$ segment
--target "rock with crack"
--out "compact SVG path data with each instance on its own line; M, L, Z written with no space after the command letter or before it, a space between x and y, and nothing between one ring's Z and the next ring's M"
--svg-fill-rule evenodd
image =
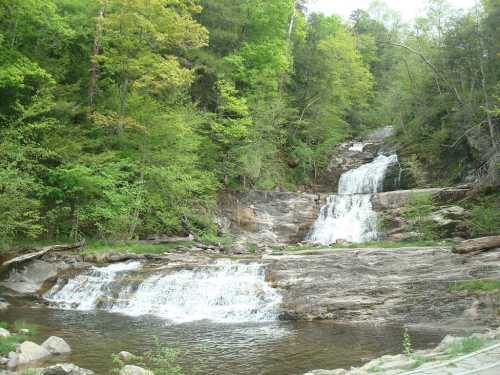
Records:
M67 354L71 353L71 348L66 342L66 341L59 337L55 336L50 336L41 346L54 355L60 355Z
M16 352L9 352L9 361L7 365L8 369L13 369L19 366L25 365L30 363L39 361L51 356L51 354L48 350L37 344L29 341L25 341L17 347Z

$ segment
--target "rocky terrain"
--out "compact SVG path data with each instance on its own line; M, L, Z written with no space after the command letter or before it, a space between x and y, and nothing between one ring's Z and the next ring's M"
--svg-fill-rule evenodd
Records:
M475 255L465 256L453 254L448 247L427 248L375 249L346 249L319 251L306 251L300 254L268 255L263 257L268 266L268 280L283 293L282 314L285 319L329 319L339 322L399 323L432 325L483 326L498 324L498 309L500 305L500 295L476 295L463 292L452 292L450 288L457 282L475 279L500 278L500 249Z
M464 374L478 374L491 375L498 374L500 367L500 330L496 329L483 334L476 333L468 337L455 337L450 335L446 336L436 348L429 350L422 350L414 352L411 349L411 339L408 335L406 346L407 353L395 355L386 355L373 360L358 368L329 370L315 370L303 375L367 375L375 373L380 373L386 375L408 374L419 375ZM483 371L477 370L483 367ZM474 369L478 371L469 372Z

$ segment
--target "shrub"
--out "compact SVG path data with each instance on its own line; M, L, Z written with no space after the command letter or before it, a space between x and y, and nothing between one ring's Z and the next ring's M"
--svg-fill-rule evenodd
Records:
M432 240L439 237L437 227L437 225L428 218L437 209L433 201L433 197L431 193L413 193L403 209L402 217L409 221L412 226L419 234L420 240Z

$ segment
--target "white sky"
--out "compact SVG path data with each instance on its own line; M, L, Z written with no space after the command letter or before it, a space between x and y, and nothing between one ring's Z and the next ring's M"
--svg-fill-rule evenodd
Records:
M330 15L334 13L346 18L350 16L351 12L357 9L367 9L372 0L309 0L309 5L308 7L310 11L321 12ZM384 2L391 8L401 13L405 21L409 21L421 12L427 2L426 0L385 0ZM471 7L475 4L475 0L449 0L448 2L455 8L467 9Z

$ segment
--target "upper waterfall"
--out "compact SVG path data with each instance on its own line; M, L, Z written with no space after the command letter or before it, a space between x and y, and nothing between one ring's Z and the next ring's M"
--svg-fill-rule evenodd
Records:
M376 215L372 208L371 199L371 194L382 191L384 179L388 168L398 162L397 155L386 156L380 155L372 161L358 168L348 171L341 176L339 183L338 194L329 197L326 204L321 209L320 214L307 237L308 240L328 245L339 240L357 243L376 239L378 235Z
M154 315L176 323L204 320L219 322L256 322L277 320L282 296L265 281L265 270L261 264L253 263L246 264L225 260L219 260L211 264L193 269L172 270L168 269L155 271L145 279L139 269L140 263L136 262L117 264L99 268L94 267L67 282L62 279L43 297L59 308L83 310L101 309L133 316Z

